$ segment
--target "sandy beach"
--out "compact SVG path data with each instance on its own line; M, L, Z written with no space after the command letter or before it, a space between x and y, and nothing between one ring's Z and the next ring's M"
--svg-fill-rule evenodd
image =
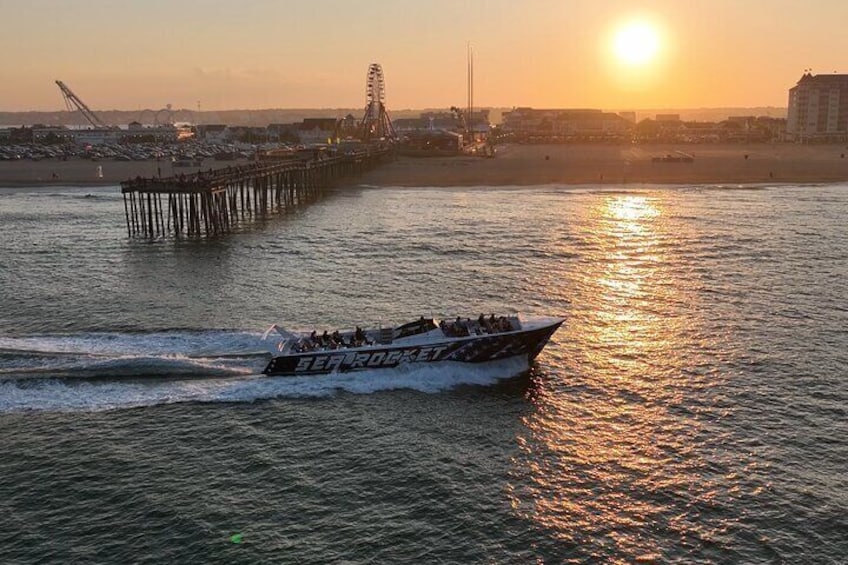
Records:
M21 160L0 162L0 188L14 188L58 185L65 186L112 186L124 181L138 176L145 177L168 176L219 168L233 165L237 161L217 161L210 159L204 161L201 167L174 167L170 160L125 161L70 159L66 161L45 159L40 161Z
M463 157L399 158L364 175L357 182L378 186L487 186L558 184L612 184L799 183L828 183L848 180L848 148L844 145L806 145L784 144L728 145L513 145L499 146L496 158ZM170 161L122 161L56 160L30 161L0 161L0 188L31 187L56 185L73 186L113 185L136 176L149 177L195 172L198 168L175 168ZM655 157L692 155L692 162L654 162ZM233 163L208 160L202 164L201 170L224 167Z
M848 180L848 148L844 145L806 145L784 144L732 145L588 145L501 145L494 159L467 157L400 158L362 176L361 183L382 186L444 186L570 184L640 184L769 183L822 183ZM692 162L653 162L654 157L677 156L685 153L694 157Z

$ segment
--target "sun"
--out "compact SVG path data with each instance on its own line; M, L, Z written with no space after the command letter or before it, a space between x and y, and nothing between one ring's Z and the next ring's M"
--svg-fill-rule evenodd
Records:
M615 33L613 37L613 51L618 60L626 65L639 66L645 65L653 61L657 57L660 47L660 35L656 27L646 21L631 21L621 26Z

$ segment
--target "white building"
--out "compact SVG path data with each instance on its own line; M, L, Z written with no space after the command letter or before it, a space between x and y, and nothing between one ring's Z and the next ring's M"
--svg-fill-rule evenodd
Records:
M832 142L848 141L848 74L814 75L806 72L794 87L789 90L788 113L786 132L788 140L803 142L813 141Z
M96 145L112 143L117 143L121 141L124 132L118 128L91 128L87 129L71 130L76 143L80 145Z

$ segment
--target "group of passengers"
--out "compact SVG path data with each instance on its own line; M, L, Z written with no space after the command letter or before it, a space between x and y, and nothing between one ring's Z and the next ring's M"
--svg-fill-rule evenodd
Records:
M337 329L330 335L326 329L321 335L317 335L317 331L313 330L308 338L299 340L295 347L296 352L304 352L329 349L332 350L348 347L358 347L364 345L371 345L373 342L368 339L364 331L357 325L355 331L347 342Z
M507 317L502 316L496 317L492 313L488 319L481 313L476 323L469 318L463 320L459 317L452 323L441 320L440 327L447 337L463 337L473 335L492 334L510 331L513 329L511 322Z

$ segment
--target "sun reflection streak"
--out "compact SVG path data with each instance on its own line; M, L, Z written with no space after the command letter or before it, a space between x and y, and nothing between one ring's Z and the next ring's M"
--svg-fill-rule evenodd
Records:
M711 496L710 482L700 473L704 462L693 451L691 439L699 434L700 422L685 412L685 397L707 386L714 373L692 374L691 367L711 366L692 356L690 342L702 327L686 270L678 268L671 254L683 234L669 218L661 198L650 194L603 194L579 221L578 244L582 250L578 268L568 273L550 273L550 277L562 276L574 300L570 319L557 336L564 347L563 363L571 369L561 389L539 390L534 401L538 409L524 420L528 436L518 441L527 459L515 462L530 477L531 492L512 492L514 509L590 557L616 563L614 556L630 556L624 561L661 559L662 548L655 546L650 528L679 530L680 537L700 536L697 517L684 514L670 519L667 506L686 497Z

